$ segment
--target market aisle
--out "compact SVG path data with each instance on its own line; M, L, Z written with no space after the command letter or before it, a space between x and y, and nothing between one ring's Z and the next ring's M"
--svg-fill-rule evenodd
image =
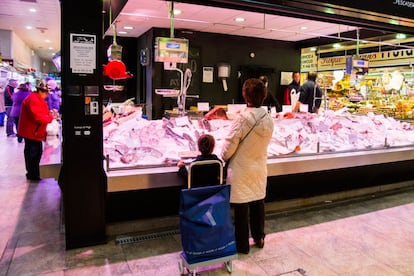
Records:
M253 247L249 255L241 255L235 263L233 275L403 275L414 275L414 190L406 190L395 194L328 206L292 213L268 216L266 223L267 232L265 249L260 250ZM16 139L7 138L0 128L0 154L3 159L0 165L0 246L1 252L0 275L179 275L178 267L179 253L181 249L179 235L174 236L121 245L117 245L113 237L104 245L64 251L64 236L61 224L61 194L55 179L44 179L38 183L26 181L24 175L23 144L18 144ZM216 265L211 267L203 268L201 275L229 275L222 265Z

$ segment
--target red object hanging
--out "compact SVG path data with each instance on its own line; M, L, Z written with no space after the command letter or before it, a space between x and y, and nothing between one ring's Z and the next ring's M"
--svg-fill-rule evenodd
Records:
M126 67L124 63L122 61L118 60L110 60L107 65L104 65L104 71L103 69L104 75L105 75L114 80L119 80L123 79L132 78L132 74L128 72L126 72Z

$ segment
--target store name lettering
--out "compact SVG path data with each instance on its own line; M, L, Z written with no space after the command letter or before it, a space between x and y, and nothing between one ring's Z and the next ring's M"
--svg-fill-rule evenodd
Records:
M414 8L414 2L402 0L394 0L393 4L395 5L408 7L409 8Z
M375 53L371 53L369 54L364 54L360 55L361 59L368 60L373 60L377 59L377 54Z
M315 54L309 54L305 55L302 55L302 59L313 59L314 55Z
M403 56L409 57L413 56L414 53L412 49L410 50L403 50L399 51L385 52L382 53L382 58L392 58L405 57Z
M343 62L341 63L345 62L342 60L345 58L341 57L335 57L331 58L326 58L321 60L321 65L327 65L334 66L332 65L337 64Z

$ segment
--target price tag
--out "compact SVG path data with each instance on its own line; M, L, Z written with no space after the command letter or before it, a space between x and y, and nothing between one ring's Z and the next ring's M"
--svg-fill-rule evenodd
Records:
M228 113L235 113L235 114L240 112L241 110L245 109L247 105L245 104L228 104L227 107Z
M302 112L308 112L309 111L308 104L300 104L300 106L299 111Z
M207 102L199 102L198 101L197 106L198 111L209 111L209 103Z
M290 105L282 105L282 112L292 112L292 106Z
M182 116L184 117L179 117L175 118L176 124L176 125L181 127L182 126L188 125L189 123L188 117L186 116Z

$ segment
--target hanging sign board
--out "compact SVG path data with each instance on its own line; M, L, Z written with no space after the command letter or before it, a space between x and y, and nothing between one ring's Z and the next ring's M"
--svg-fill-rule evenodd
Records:
M315 51L310 51L309 48L306 48L301 50L301 72L307 72L316 71L317 69L317 55ZM289 77L289 84L291 80L291 74Z
M80 34L70 34L70 66L72 73L89 74L93 74L93 72L96 68L96 35Z
M348 1L338 0L331 0L327 1L319 1L319 3L325 2L329 5L335 4L339 6L343 6L353 8L359 10L363 10L368 11L377 12L388 15L394 15L400 17L404 17L414 19L414 1L404 0L381 0L379 5L379 0L368 0L360 1L352 0Z
M369 67L395 66L398 66L412 63L414 58L414 49L402 49L400 50L368 53L359 55L359 59L369 62ZM317 64L317 70L314 71L320 71L341 70L346 68L346 64L347 56L334 56L336 57L319 58ZM310 72L304 69L304 65L301 64L302 72ZM353 65L352 63L348 65Z

